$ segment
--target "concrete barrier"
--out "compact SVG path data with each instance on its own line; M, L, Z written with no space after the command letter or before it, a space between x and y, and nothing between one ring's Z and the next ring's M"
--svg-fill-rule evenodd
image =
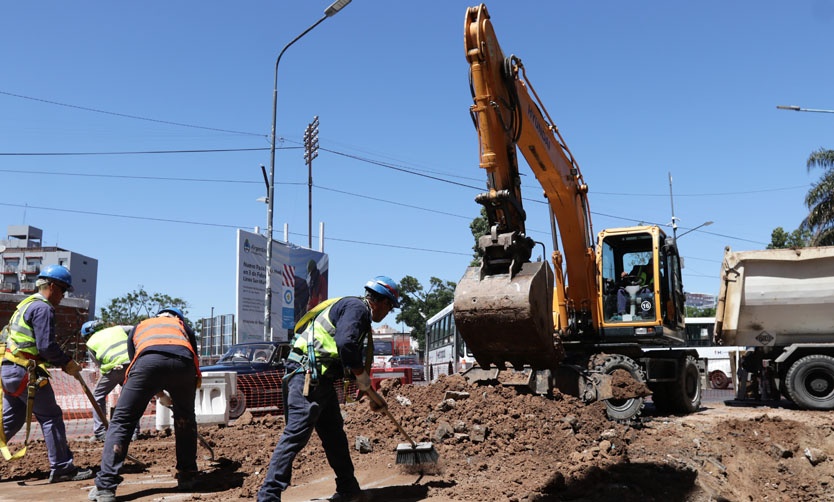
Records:
M195 411L197 424L222 424L227 425L229 421L229 399L236 391L236 372L204 372L202 376L202 383L195 396ZM171 410L163 406L157 400L156 407L156 430L168 429L172 427L173 414Z

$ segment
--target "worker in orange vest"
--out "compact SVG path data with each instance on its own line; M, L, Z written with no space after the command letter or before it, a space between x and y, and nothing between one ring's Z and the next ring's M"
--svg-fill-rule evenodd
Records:
M115 491L122 479L119 474L126 458L132 434L150 400L156 395L162 404L173 408L177 477L179 490L189 490L195 487L198 473L196 458L197 452L197 430L195 410L196 391L201 381L196 339L193 330L189 327L181 309L174 307L166 307L158 312L157 316L140 322L128 337L128 352L131 362L127 370L127 376L106 435L100 470L95 481L95 487L88 496L91 501L112 502L116 500Z

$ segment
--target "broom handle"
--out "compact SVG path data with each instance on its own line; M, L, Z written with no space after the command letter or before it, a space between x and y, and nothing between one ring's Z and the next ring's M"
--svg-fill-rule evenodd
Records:
M367 392L368 396L378 405L381 407L384 412L397 427L400 432L411 444L413 449L417 447L416 442L412 439L392 414L388 408L387 403L377 392L370 388Z

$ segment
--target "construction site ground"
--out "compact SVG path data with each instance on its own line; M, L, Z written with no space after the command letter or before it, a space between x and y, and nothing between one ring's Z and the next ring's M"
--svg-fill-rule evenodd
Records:
M640 420L629 425L608 421L603 404L585 405L563 394L546 397L524 394L504 386L476 386L455 375L429 385L402 385L385 380L382 390L392 412L416 441L430 441L440 456L437 465L413 466L397 465L395 449L404 440L386 416L370 412L366 402L345 404L343 410L349 441L372 451L351 451L358 478L368 501L619 501L834 501L834 413L796 410L787 400L767 404L706 401L697 413L684 416L657 415L648 404ZM228 426L202 426L198 429L214 448L214 460L206 448L199 446L200 487L189 493L177 492L174 477L174 440L168 431L151 430L130 445L130 454L148 465L144 468L128 462L117 495L122 501L222 501L253 500L264 478L269 460L282 428L283 418L269 415L253 416L247 412ZM21 461L0 463L0 500L38 500L84 501L93 484L92 480L49 485L45 446L39 439ZM284 494L284 501L324 500L334 492L333 473L327 465L316 435L295 461L293 484ZM78 465L98 468L102 443L74 439L70 443Z

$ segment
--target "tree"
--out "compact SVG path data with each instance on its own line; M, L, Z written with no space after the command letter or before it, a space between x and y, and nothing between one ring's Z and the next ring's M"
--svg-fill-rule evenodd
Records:
M480 212L480 216L476 217L470 224L470 229L473 235L475 242L473 246L474 254L473 259L470 264L470 266L479 266L483 256L483 250L479 247L478 242L479 237L489 233L489 225L486 210L482 205Z
M715 307L702 308L691 306L685 306L685 311L686 317L715 317L716 311Z
M768 244L767 249L803 248L809 246L811 241L811 234L810 230L799 228L788 234L782 227L777 227L772 231L770 244Z
M456 283L439 279L431 276L428 290L424 291L423 287L417 279L411 276L406 276L399 282L400 300L400 310L396 317L396 322L402 322L413 328L412 335L418 342L420 349L425 349L425 337L426 321L453 301Z
M805 203L809 211L808 216L801 222L800 229L809 231L811 235L810 244L815 246L834 245L834 150L827 150L821 148L810 155L806 163L808 171L817 166L825 170L819 181L813 184L806 196Z
M186 322L191 327L191 323L187 318L187 311L188 305L186 301L180 298L173 298L166 294L156 293L150 294L140 285L138 291L134 290L123 297L112 299L107 307L100 307L100 317L106 324L135 325L144 320L155 315L161 309L167 307L175 307L181 309L186 317Z

